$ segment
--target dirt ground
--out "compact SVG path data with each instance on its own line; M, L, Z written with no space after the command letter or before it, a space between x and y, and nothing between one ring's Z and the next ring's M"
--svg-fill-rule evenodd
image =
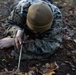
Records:
M20 68L21 72L28 72L30 68L30 67L34 67L38 69L38 70L40 69L48 63L50 64L52 63L56 63L56 66L60 67L54 70L54 73L55 71L54 75L76 75L76 8L71 4L65 2L63 3L58 4L59 7L62 12L63 20L63 33L64 37L63 38L63 42L61 48L58 49L50 58L51 59L42 60L44 59L40 60L29 60L21 61L21 65ZM14 59L15 58L11 56L11 52L12 52L14 48L12 46L12 48L0 50L0 72L6 72L8 71L6 70L13 71L17 68L17 63L18 61ZM0 0L0 39L4 37L3 34L4 30L5 30L2 26L2 20L6 18L9 14L11 10L9 9L11 4L14 2L11 0ZM9 74L2 74L5 75L9 75ZM40 66L36 66L39 64L40 64ZM39 73L36 75L40 75ZM11 73L10 75L13 75ZM53 74L48 74L51 75ZM1 73L0 74L1 75L2 75Z

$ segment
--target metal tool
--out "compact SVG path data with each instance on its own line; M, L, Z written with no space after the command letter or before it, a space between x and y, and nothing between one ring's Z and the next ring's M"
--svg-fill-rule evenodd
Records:
M21 72L20 71L20 66L22 53L24 41L24 31L23 29L22 41L22 43L20 45L20 52L19 56L18 65L16 72L17 73Z
M21 44L20 52L19 56L18 65L16 72L17 73L21 72L20 71L20 68L21 58L23 46L23 44Z

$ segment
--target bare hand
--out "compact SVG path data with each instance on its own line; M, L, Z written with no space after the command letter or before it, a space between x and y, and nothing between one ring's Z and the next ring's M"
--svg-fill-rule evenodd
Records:
M15 42L17 47L17 49L22 42L22 38L23 32L22 30L18 30L16 35Z

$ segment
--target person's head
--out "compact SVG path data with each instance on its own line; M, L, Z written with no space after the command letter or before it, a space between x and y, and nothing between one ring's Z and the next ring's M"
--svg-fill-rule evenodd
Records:
M32 30L35 32L39 32L40 33L44 32L49 29L50 29L50 28L52 24L52 20L53 16L51 8L45 3L43 2L40 2L33 4L29 7L27 15L27 19L26 23L27 21L27 26Z

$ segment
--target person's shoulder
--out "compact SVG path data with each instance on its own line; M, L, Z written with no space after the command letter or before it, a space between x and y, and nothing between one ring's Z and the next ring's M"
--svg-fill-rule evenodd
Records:
M53 12L53 13L58 12L62 13L61 12L60 9L55 5L50 3L49 5L51 8Z
M28 2L28 0L22 0L18 2L17 6L19 6Z
M43 1L41 0L22 0L18 2L17 7L19 7L27 5L31 5L40 1Z
M28 8L30 5L30 0L23 0L19 1L20 2L16 5L16 9L22 9L23 10L26 6Z

